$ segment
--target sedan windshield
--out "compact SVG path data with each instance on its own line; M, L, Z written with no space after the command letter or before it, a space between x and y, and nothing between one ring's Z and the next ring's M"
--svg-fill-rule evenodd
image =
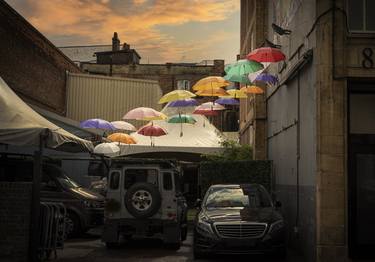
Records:
M252 208L271 207L271 202L270 197L266 191L261 188L242 187L230 188L224 188L211 188L206 197L205 206L208 208L226 208L230 207L241 208Z

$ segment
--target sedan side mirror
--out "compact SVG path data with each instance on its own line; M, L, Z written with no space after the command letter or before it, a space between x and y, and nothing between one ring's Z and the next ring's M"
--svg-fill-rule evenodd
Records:
M280 208L282 205L280 201L275 201L275 206L276 208Z
M202 200L198 198L195 203L195 207L197 208L201 208Z

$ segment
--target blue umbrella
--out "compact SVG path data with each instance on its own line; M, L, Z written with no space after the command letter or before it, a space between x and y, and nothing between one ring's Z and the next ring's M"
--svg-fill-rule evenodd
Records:
M189 98L188 99L176 100L171 102L166 106L171 107L180 107L197 106L198 104L198 103L195 99Z
M258 75L255 79L255 81L259 81L274 85L278 82L278 80L277 76L275 76L271 74L266 73L262 73Z
M216 100L215 99L215 103L217 103L223 105L239 105L239 101L237 99L233 98L228 98L222 97L220 98Z
M90 119L83 121L80 123L80 127L83 128L104 129L109 130L116 130L115 126L109 122L105 120L101 119Z

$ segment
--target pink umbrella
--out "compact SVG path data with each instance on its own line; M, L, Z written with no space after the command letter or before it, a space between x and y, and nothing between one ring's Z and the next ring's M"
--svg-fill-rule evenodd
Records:
M131 124L127 122L123 121L112 121L111 124L118 130L135 131L136 131L136 128Z
M149 120L153 118L159 118L163 114L151 108L145 107L138 107L126 113L123 117L123 119L133 119L140 120L147 119Z
M162 127L155 125L151 124L150 126L149 124L140 128L137 132L137 133L145 136L149 136L151 141L151 146L154 146L154 144L152 140L152 137L157 137L162 136L167 134L167 131L162 128Z
M225 107L217 103L209 102L207 102L200 105L201 106L196 107L196 110L202 110L200 109L207 110L205 109L210 110L215 110L213 111L220 110L225 110Z

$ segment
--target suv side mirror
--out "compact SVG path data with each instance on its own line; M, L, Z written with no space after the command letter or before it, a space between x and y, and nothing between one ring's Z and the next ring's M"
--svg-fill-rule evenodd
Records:
M276 208L280 208L282 205L280 201L275 201L275 206Z
M202 200L198 198L195 203L195 207L197 208L201 208Z

